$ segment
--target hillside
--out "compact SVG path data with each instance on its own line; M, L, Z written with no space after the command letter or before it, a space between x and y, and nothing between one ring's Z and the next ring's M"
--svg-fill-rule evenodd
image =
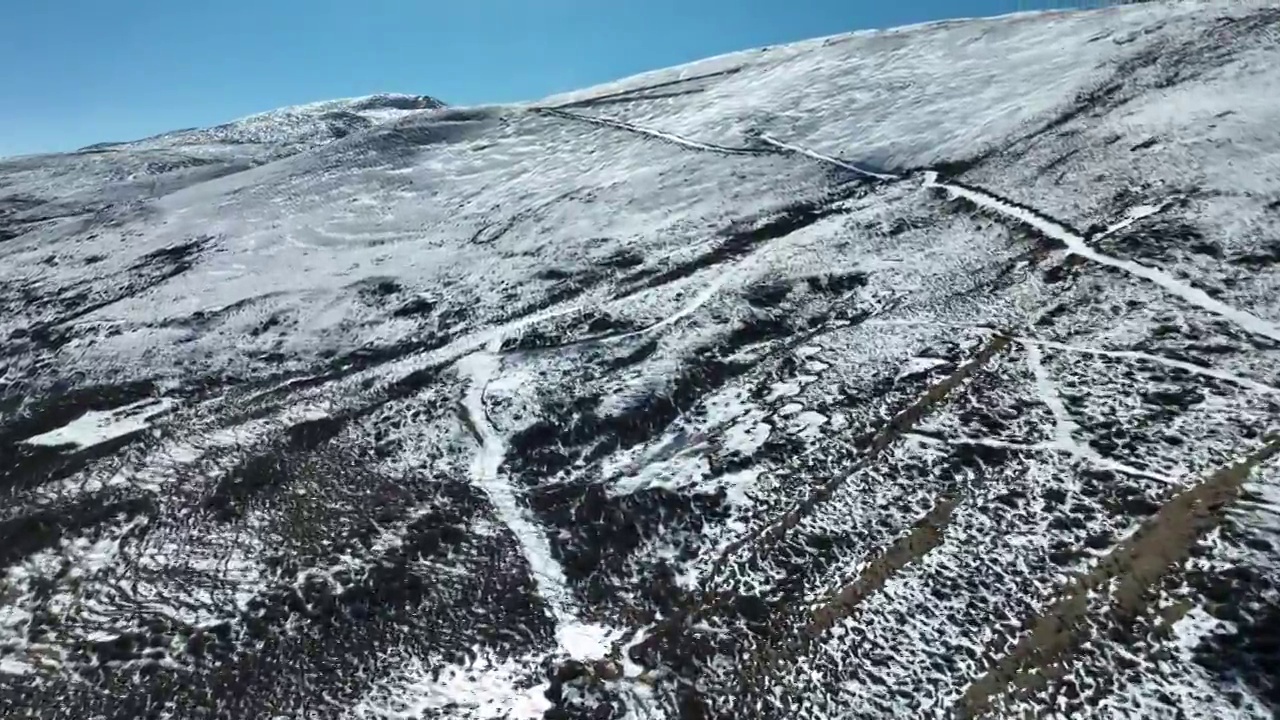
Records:
M283 109L217 127L0 162L0 593L0 716L47 718L1022 718L1271 718L1280 706L1280 129L1280 5L1253 0L1143 4L1088 12L1033 13L845 35L728 55L518 106L448 107L426 96L386 95Z

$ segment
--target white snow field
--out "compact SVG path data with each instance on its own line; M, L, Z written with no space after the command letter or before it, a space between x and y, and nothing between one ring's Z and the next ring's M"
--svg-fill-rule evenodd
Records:
M1144 3L1094 11L1030 13L851 34L732 54L520 105L451 108L428 96L380 95L287 108L219 126L0 162L0 718L763 718L1272 718L1280 711L1280 4L1246 1Z

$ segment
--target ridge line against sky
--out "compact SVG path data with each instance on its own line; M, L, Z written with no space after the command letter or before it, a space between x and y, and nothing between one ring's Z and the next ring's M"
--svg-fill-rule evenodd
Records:
M462 4L421 0L371 0L362 6L335 0L227 0L214 4L172 2L168 0L50 0L38 3L12 3L5 9L0 61L7 70L0 77L0 157L77 149L94 143L131 140L182 128L208 126L284 106L384 92L427 94L454 106L526 101L729 52L835 34L937 20L1087 4L1081 0L909 0L901 3L852 3L847 0L629 0L470 0Z

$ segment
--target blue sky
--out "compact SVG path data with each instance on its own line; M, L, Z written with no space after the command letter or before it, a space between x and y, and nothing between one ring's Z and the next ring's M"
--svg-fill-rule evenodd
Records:
M0 156L71 149L96 142L133 139L177 128L208 125L284 105L384 91L430 94L454 105L530 99L724 52L848 31L951 17L994 14L1050 4L1047 0L900 0L894 3L847 0L369 0L4 0L0 64Z

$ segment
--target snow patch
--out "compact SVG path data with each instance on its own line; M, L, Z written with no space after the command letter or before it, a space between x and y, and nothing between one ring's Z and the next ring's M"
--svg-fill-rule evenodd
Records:
M780 398L794 396L800 393L802 388L801 384L796 381L784 381L772 384L769 394L765 397L765 402L771 402Z
M802 403L789 403L781 407L777 412L778 416L786 417L800 413L805 407Z
M621 631L599 625L571 622L560 624L556 630L556 636L560 647L565 649L571 657L581 660L595 660L605 658L609 653L613 640L621 635Z
M107 411L89 411L67 424L54 430L24 439L21 443L47 447L72 447L82 449L148 429L151 419L166 413L179 403L168 398L151 398Z
M936 358L924 357L913 357L908 359L894 379L898 381L908 377L923 373L940 366L948 364L948 361Z
M679 455L664 461L644 464L612 486L611 493L620 495L658 488L676 491L708 475L710 471L710 465L706 457L691 455Z
M413 679L396 683L394 688L383 684L352 709L356 717L392 720L407 720L447 710L449 717L464 717L470 720L540 720L552 706L544 695L546 683L525 687L528 667L537 664L531 659L498 659L487 654L480 654L475 662L465 666L453 665L434 672L417 658L407 663L403 674Z
M746 491L757 483L761 472L759 468L749 468L725 474L716 479L717 484L725 491L728 504L735 507L744 508L750 505L751 501Z
M712 396L704 404L705 426L707 430L713 430L733 422L750 412L754 407L746 390L740 387L735 387Z
M821 427L828 422L828 418L822 414L811 410L807 410L800 413L793 418L790 425L791 431L800 438L807 440L814 440L821 436Z
M756 419L752 419L737 424L730 428L724 435L723 446L728 451L741 453L745 455L752 455L767 441L772 429L770 424Z
M1123 218L1108 227L1094 239L1106 237L1121 231L1141 220L1159 213L1171 205L1173 201L1169 200L1156 205L1138 205L1127 210Z

